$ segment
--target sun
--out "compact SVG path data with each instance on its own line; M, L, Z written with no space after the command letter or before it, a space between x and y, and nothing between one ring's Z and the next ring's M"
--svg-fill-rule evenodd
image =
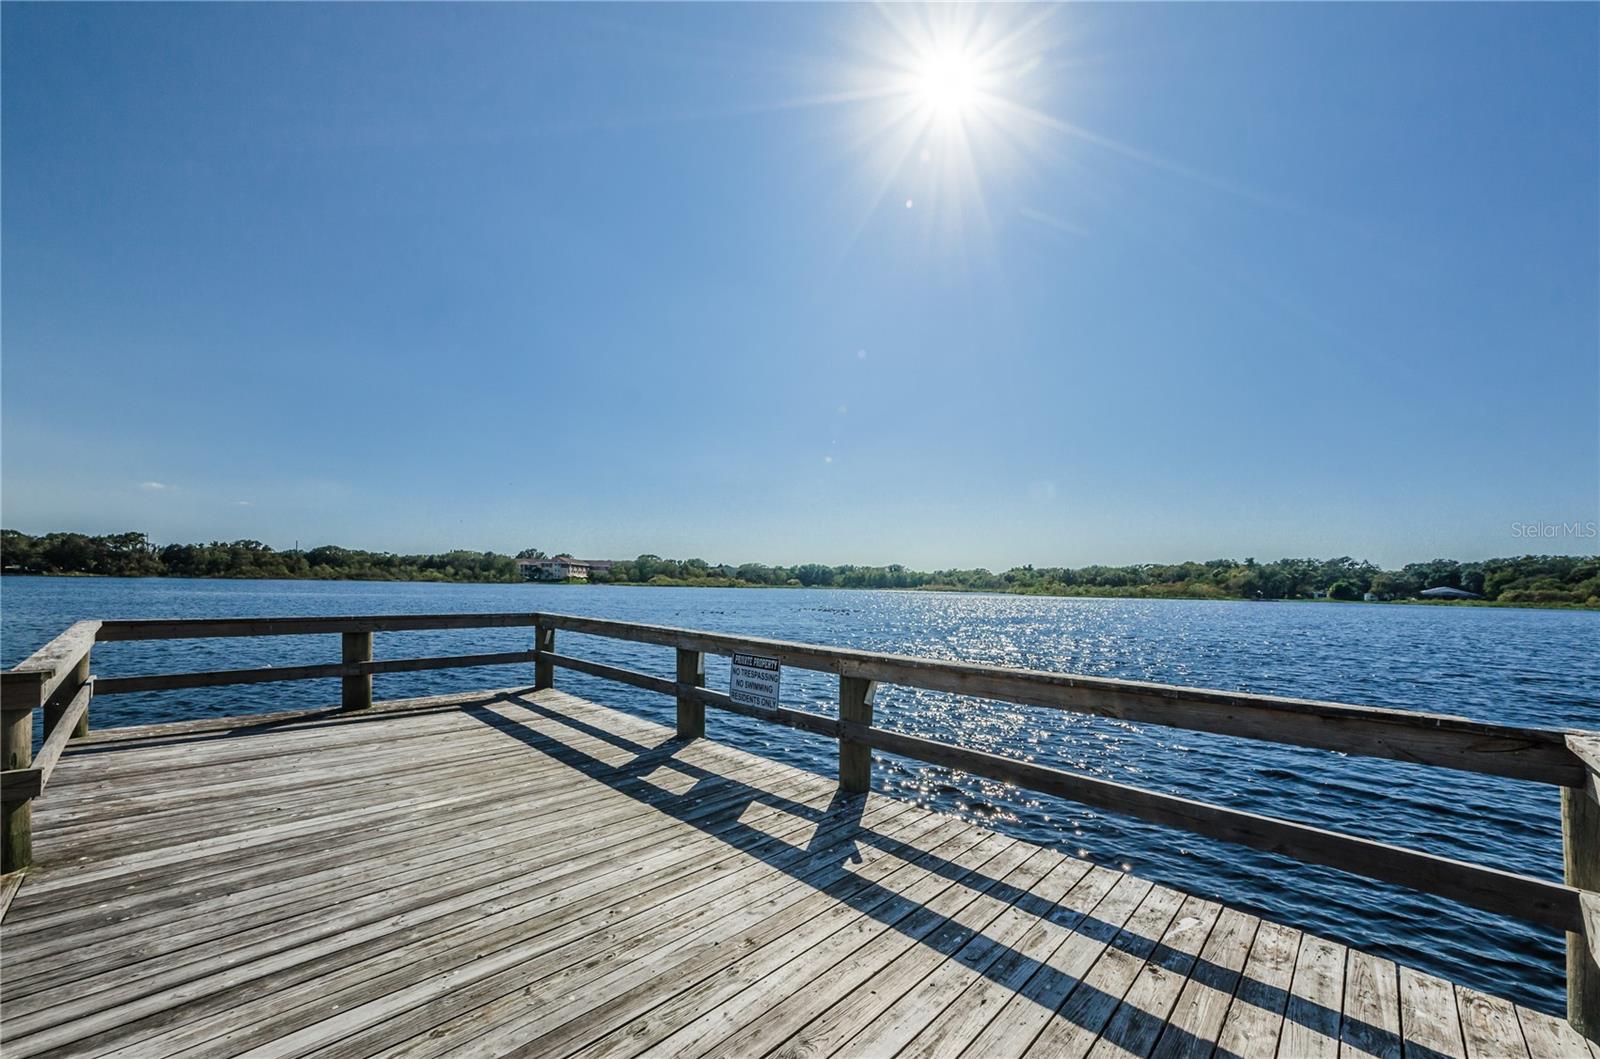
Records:
M859 235L879 208L893 202L899 231L918 235L950 261L981 252L991 233L990 209L1028 176L1039 157L1047 118L1035 107L1057 93L1053 53L1064 38L1054 8L965 4L957 5L883 5L860 9L862 21L853 44L858 54L840 73L832 99L850 103L847 149L856 155L865 193L854 233Z
M923 107L941 119L960 119L970 117L975 110L981 94L979 71L973 58L958 47L947 46L917 58L912 77L912 89Z

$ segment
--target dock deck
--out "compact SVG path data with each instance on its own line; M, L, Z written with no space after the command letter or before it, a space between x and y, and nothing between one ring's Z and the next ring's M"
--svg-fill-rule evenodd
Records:
M878 794L844 796L836 782L705 739L675 740L673 730L555 690L523 690L385 704L351 715L170 725L98 732L70 744L33 816L34 865L4 919L3 1025L5 1055L160 1056L966 1056L1473 1057L1600 1057L1567 1022L1305 933Z

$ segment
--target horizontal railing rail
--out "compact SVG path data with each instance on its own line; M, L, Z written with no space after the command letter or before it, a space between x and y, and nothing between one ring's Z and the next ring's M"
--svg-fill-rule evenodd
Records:
M925 658L548 613L540 617L550 628L722 655L745 652L778 657L783 665L886 683L1151 724L1412 762L1575 787L1584 783L1585 768L1567 746L1565 731L1502 725L1457 716L1024 669Z
M124 619L98 622L98 642L204 638L282 636L336 633L358 633L528 627L538 624L541 615L533 613L496 613L459 614L201 619Z
M97 693L103 696L153 691L259 683L354 677L455 668L466 668L530 663L537 660L538 652L531 650L509 652L320 664L300 666L271 667L203 672L98 678Z
M873 750L947 767L1147 821L1428 892L1496 913L1568 932L1569 1016L1584 1033L1600 1028L1600 857L1600 734L1486 723L1459 716L997 666L560 614L472 614L106 621L77 624L6 676L5 792L7 871L27 863L27 811L73 734L85 734L91 696L278 681L340 678L343 709L371 708L373 675L450 668L534 663L534 689L552 688L558 667L676 698L679 737L703 736L707 706L839 740L841 788L867 790ZM1561 787L1566 882L1552 881L876 727L873 723L875 691L879 683L1544 783ZM97 641L339 634L340 663L100 678L88 674L89 648ZM705 656L737 653L773 656L784 666L838 675L840 684L838 717L789 708L749 707L705 686ZM372 635L381 632L527 627L534 631L531 650L373 661ZM556 630L672 648L677 662L674 680L555 652ZM24 708L31 747L31 709L46 707L47 735L36 760L17 750Z

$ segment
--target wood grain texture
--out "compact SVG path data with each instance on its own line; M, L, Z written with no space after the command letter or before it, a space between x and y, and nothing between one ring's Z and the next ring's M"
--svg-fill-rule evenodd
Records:
M4 691L0 703L5 709L32 708L44 705L63 683L76 679L72 690L88 676L86 661L95 642L101 626L99 621L79 621L7 672L0 681Z
M1561 793L1564 875L1566 883L1580 890L1580 921L1568 929L1566 938L1568 1018L1579 1031L1592 1040L1600 1042L1600 895L1600 812L1600 805L1582 788L1564 788Z
M700 738L705 735L705 705L695 697L690 689L703 687L705 683L705 657L703 652L681 649L676 649L676 686L684 690L676 692L676 720L677 738L686 740Z
M875 682L859 677L841 676L839 680L839 715L841 722L871 728L875 694ZM841 790L852 793L863 793L871 787L871 746L853 739L841 737L839 745L839 779Z
M675 726L651 723L554 690L511 690L286 715L268 724L150 726L68 742L38 809L37 858L4 914L6 979L0 1014L7 1055L385 1057L728 1055L815 1056L1266 1056L1406 1054L1594 1059L1567 1023L1269 922L878 794L845 795L832 780L703 739L678 741Z
M341 705L344 710L368 709L373 703L373 679L371 671L344 676L341 682ZM341 662L347 665L371 662L373 658L373 636L371 632L346 632L341 635Z
M7 873L17 872L32 864L32 799L42 787L43 771L32 768L33 713L32 708L0 711L0 765L5 779L0 781L0 871Z
M521 664L537 660L539 653L532 651L516 651L465 655L308 665L121 677L102 677L97 682L98 695L111 695L153 691L334 678L369 678L375 674L425 671L438 669Z

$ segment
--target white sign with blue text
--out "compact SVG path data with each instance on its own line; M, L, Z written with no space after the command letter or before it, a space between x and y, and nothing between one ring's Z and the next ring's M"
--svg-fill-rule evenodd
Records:
M729 697L737 704L774 710L778 707L781 670L778 658L734 652L732 656Z

